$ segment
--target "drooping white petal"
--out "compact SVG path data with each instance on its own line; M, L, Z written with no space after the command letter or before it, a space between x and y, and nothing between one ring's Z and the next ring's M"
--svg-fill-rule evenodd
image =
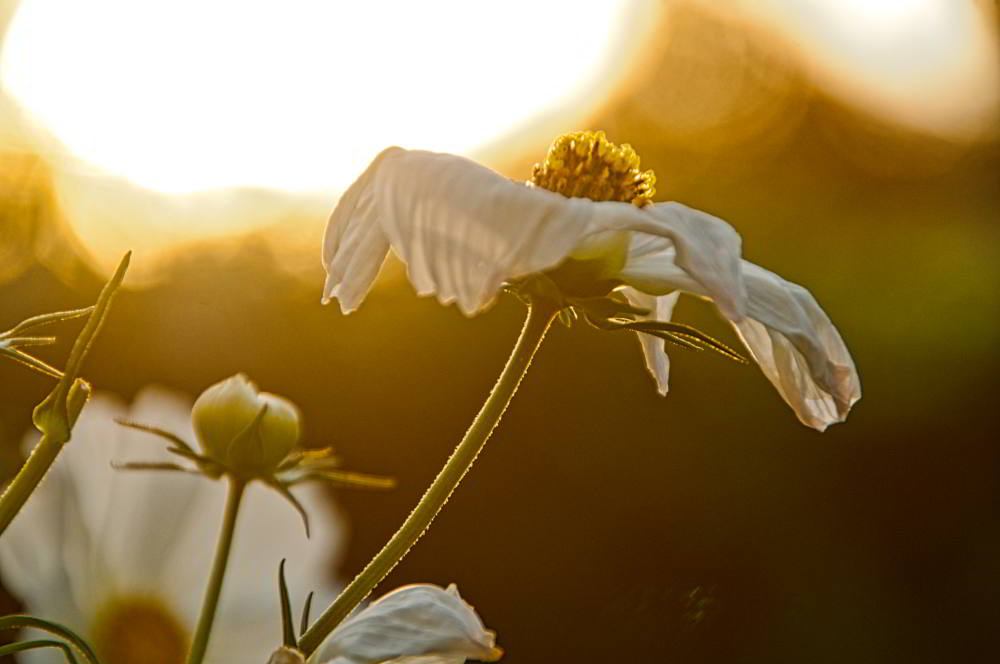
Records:
M445 589L430 584L420 584L400 588L384 596L344 622L333 632L324 651L324 661L340 664L370 664L385 662L416 664L458 664L468 659L496 661L502 653L495 645L495 634L484 627L475 610L460 597L454 584Z
M754 264L745 263L744 274L748 290L748 318L733 324L761 369L804 424L822 431L828 426L845 420L851 408L861 397L860 381L854 362L840 334L815 299L806 289Z
M347 190L340 199L332 214L325 232L322 259L327 275L323 298L324 303L336 297L344 314L355 310L367 294L389 252L389 242L379 221L379 214L374 201L375 184L374 178L383 160L399 151L399 148L388 148L376 157L361 176Z
M854 363L841 337L809 291L745 260L740 263L746 291L746 318L731 322L760 368L805 425L822 431L831 424L843 421L854 403L860 398L860 383ZM676 250L658 238L636 236L633 240L628 263L622 273L623 280L637 290L657 292L667 285L712 300L709 290L676 264Z
M666 352L664 340L650 335L639 333L637 335L641 345L647 368L657 384L658 392L662 395L666 395L669 389L669 357ZM641 292L630 286L622 290L630 302L635 306L651 310L648 319L658 321L669 321L681 291L675 291L666 295L657 296Z
M673 232L669 238L653 236L662 246L665 242L673 247L674 255L673 261L688 276L704 288L728 320L739 320L744 314L745 289L742 283L741 256L742 241L738 233L725 221L707 213L676 202L654 204L648 208L649 212L670 226ZM650 282L643 291L660 295L676 290L677 286L671 283L660 281L655 289ZM635 234L638 238L630 249L630 259L633 255L632 249L642 245L643 234Z
M460 156L390 148L382 153L344 195L331 216L324 244L324 261L328 275L324 298L338 297L345 312L355 309L367 292L390 246L407 265L410 281L421 295L436 294L441 303L455 302L469 316L489 305L505 281L552 268L562 261L589 236L608 231L638 231L668 239L677 249L677 263L719 300L727 315L735 319L742 315L742 287L739 282L739 238L725 222L696 223L696 211L674 204L639 209L631 204L571 198L509 180L495 172Z

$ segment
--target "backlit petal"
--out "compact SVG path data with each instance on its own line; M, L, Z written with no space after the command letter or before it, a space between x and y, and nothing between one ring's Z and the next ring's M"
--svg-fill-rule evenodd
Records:
M730 320L737 320L745 314L745 288L742 282L741 253L741 238L728 223L707 213L673 202L651 205L648 211L672 229L670 237L638 233L633 234L629 250L629 257L621 275L623 281L645 293L661 295L680 289L692 291L691 282L697 285L693 289L706 295L714 301L724 316Z
M767 377L804 424L822 431L828 426L845 420L850 409L861 397L860 381L853 361L839 333L813 296L804 288L751 263L745 263L744 274L748 290L748 318L733 324Z
M676 202L654 204L648 211L672 229L669 239L674 249L674 262L709 294L725 317L736 321L744 315L745 290L742 281L741 258L741 239L738 233L725 221L707 213ZM676 286L665 283L656 295L675 290Z
M739 283L739 238L726 223L675 203L641 209L628 203L571 198L518 183L468 159L452 155L390 148L382 153L342 197L330 219L323 250L327 276L324 298L338 297L345 312L354 309L365 296L387 252L387 242L407 266L409 278L420 295L435 294L443 304L454 302L469 316L491 304L503 282L555 267L590 235L610 231L636 231L668 239L669 244L677 247L678 265L692 271L693 277L718 299L726 314L736 319L742 312L742 288Z
M861 397L860 383L854 363L841 337L823 310L807 290L745 260L741 262L742 281L746 289L746 317L732 323L761 369L804 424L820 430L845 419L851 407ZM711 299L712 293L677 264L677 250L659 238L633 237L629 260L622 276L629 285L641 291L656 293L670 287Z

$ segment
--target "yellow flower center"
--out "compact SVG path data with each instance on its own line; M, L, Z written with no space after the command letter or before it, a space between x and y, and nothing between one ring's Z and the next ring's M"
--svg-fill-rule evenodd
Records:
M97 613L91 632L93 646L104 664L184 664L190 636L180 620L165 604L154 597L140 595L114 596L103 604Z
M616 145L608 140L603 131L582 131L560 135L550 146L545 161L535 165L530 183L568 197L586 198L596 201L612 201L627 202L642 207L650 203L655 193L656 177L652 170L640 171L640 158L629 144Z

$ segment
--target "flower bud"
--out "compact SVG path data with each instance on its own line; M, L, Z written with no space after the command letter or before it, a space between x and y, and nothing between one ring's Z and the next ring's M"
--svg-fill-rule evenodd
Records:
M298 442L300 431L298 410L291 402L272 394L259 392L255 384L241 373L207 388L197 399L192 410L192 423L202 449L206 455L236 474L249 477L271 474Z
M286 646L284 646L273 652L267 664L304 664L306 660L304 654L297 650Z

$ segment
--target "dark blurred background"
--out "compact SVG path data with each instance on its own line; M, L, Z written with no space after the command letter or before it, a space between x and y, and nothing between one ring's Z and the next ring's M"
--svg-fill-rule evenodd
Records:
M680 200L727 219L743 234L746 257L810 288L837 324L860 367L864 396L847 421L821 435L800 425L757 369L710 356L673 352L670 396L657 397L634 337L556 327L486 452L429 533L383 585L454 581L494 630L509 662L990 662L1000 646L1000 463L993 409L997 408L1000 161L995 123L972 137L917 130L850 103L815 84L767 38L712 12L685 6L666 17L646 61L588 123L618 142L630 142L658 176L659 199ZM152 382L195 393L224 376L244 370L265 389L291 397L304 410L308 443L336 445L349 467L398 477L395 492L337 494L352 524L348 555L336 573L346 579L359 570L404 518L466 428L501 368L525 313L511 296L474 320L412 293L398 264L390 264L364 307L350 318L320 304L319 219L287 220L263 232L193 244L161 260L157 276L121 294L85 372L98 387L128 396ZM86 305L102 283L58 199L49 162L22 150L0 154L0 328L37 312ZM10 363L0 365L0 450L7 475L17 469L17 446L49 382ZM675 317L737 343L708 305L683 299ZM490 161L509 176L522 179L545 151L544 140ZM305 253L280 241L291 225L310 239ZM57 345L43 356L58 365L67 348Z

